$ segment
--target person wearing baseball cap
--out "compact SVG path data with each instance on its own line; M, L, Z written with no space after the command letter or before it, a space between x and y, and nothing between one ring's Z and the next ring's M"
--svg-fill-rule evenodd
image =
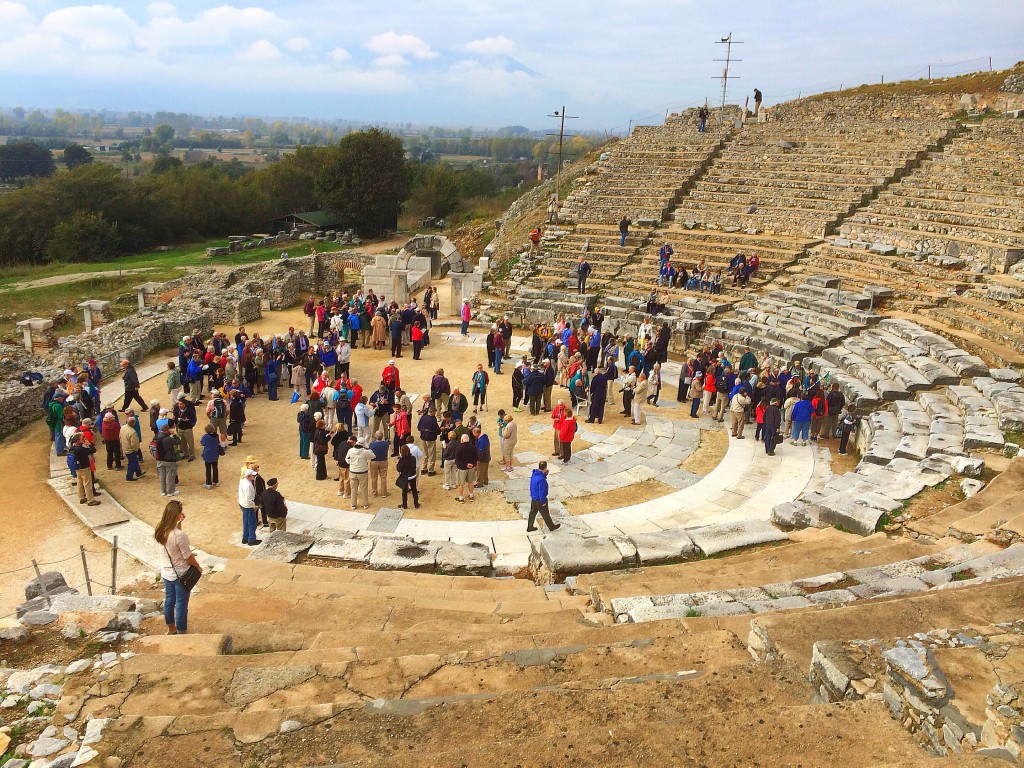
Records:
M255 546L262 542L256 538L257 515L255 507L256 491L255 484L256 470L247 467L244 471L239 483L238 492L238 501L242 515L242 545Z

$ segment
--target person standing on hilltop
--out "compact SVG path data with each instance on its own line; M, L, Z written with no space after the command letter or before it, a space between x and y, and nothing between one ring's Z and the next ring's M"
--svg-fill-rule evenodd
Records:
M698 117L698 132L705 133L708 118L710 114L706 103L699 108L697 115Z
M761 92L758 88L754 88L754 103L755 105L754 116L757 117L759 113L763 97Z

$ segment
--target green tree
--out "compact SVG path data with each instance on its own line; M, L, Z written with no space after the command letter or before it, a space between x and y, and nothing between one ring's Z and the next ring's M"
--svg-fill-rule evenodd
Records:
M158 144L165 144L173 141L175 137L175 130L172 126L165 124L161 124L154 128L153 134Z
M69 262L80 261L101 261L110 259L116 255L120 240L117 230L117 225L105 220L101 214L79 211L68 218L60 221L54 226L50 240L46 247L45 254L47 261Z
M80 144L73 143L66 146L63 153L63 161L67 168L71 169L93 162L93 158L89 152Z
M410 175L400 137L373 127L369 130L352 133L325 151L325 161L317 172L315 182L316 196L322 207L349 221L363 234L375 234L395 226L402 203L408 198L410 191Z
M155 159L151 173L158 175L175 168L181 167L183 164L181 160L170 155L162 154Z
M39 177L46 177L52 175L57 168L49 150L35 142L19 142L12 144L7 144L0 146L0 181L11 182L26 176Z
M451 167L445 164L426 166L423 176L422 182L414 194L413 201L420 210L426 215L441 218L448 216L458 207L460 197L458 179Z

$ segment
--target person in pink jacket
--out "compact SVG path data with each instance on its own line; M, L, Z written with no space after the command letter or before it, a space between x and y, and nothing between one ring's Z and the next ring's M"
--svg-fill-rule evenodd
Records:
M461 335L466 336L468 335L468 328L471 317L471 308L469 299L464 299L461 309Z

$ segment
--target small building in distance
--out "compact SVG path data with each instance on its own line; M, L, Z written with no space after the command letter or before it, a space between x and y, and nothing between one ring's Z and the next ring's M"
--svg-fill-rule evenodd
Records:
M294 229L301 231L331 230L340 231L351 229L351 224L345 221L342 217L323 210L317 210L291 214L271 220L271 233L289 232Z

